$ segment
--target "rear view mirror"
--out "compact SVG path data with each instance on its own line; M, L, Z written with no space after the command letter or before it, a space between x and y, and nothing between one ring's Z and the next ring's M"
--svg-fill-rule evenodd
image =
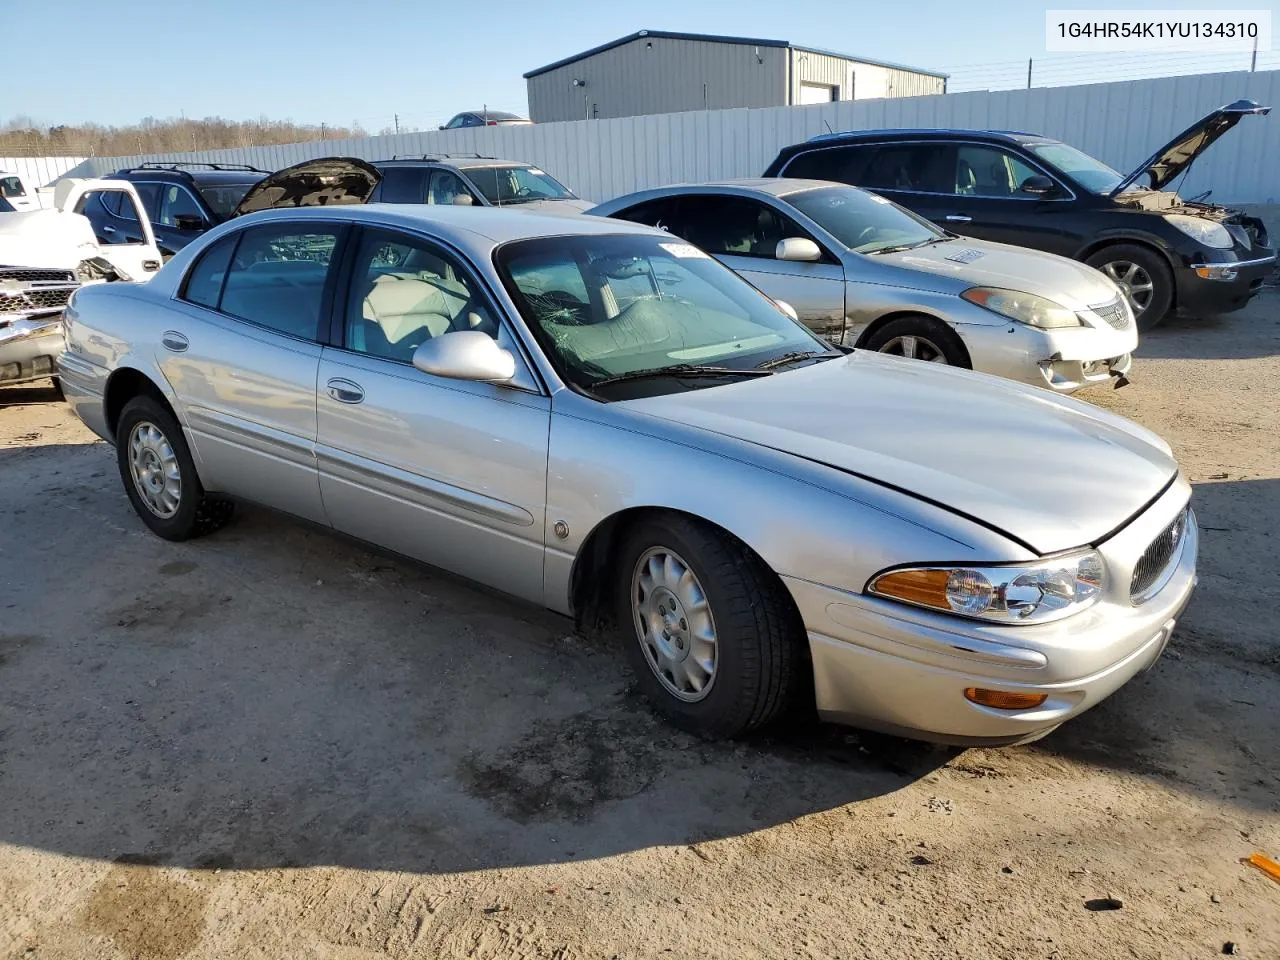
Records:
M815 242L807 238L793 237L780 240L776 247L775 256L777 260L810 262L821 260L821 250Z
M515 374L516 367L514 355L502 348L490 334L479 331L465 330L446 333L423 342L415 351L412 360L414 367L430 375L462 380L499 383L510 380Z
M456 195L451 202L453 205L470 206L474 203L473 197L469 194L461 193Z
M1055 193L1057 189L1053 181L1048 177L1041 175L1034 175L1025 179L1018 188L1020 192L1038 196L1045 196Z
M206 225L205 219L197 214L178 214L174 216L174 225L176 229L187 231L199 231L205 229Z
M799 322L799 318L795 309L788 302L781 300L775 300L774 302L778 309L794 321Z

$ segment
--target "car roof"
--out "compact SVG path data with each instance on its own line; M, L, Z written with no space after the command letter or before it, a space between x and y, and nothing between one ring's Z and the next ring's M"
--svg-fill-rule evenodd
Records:
M224 170L145 168L119 169L112 177L123 179L146 181L194 183L204 185L257 183L270 174L262 171L236 170Z
M947 128L890 128L824 133L810 138L804 143L809 144L914 139L937 139L941 140L982 138L997 141L1024 143L1031 142L1057 142L1052 138L1020 131Z
M625 234L656 235L670 239L670 234L653 228L623 221L561 213L506 209L499 207L465 207L441 204L388 204L378 203L274 209L245 215L256 223L271 220L318 219L400 226L411 230L427 225L446 237L451 234L468 234L488 240L494 245L516 240L555 236ZM239 218L232 223L243 223L246 218Z
M855 186L823 180L781 177L777 178L745 178L727 179L698 183L678 183L643 190L607 201L591 211L606 216L639 203L663 197L692 194L702 192L732 195L765 195L784 200L789 196L815 189L838 189L861 190Z
M454 116L473 115L490 119L502 120L505 119L514 119L523 120L528 118L514 113L504 111L479 109L481 110L466 110L460 111Z
M375 167L394 166L410 166L428 164L454 167L458 169L470 169L500 166L533 167L524 161L509 160L492 157L470 157L450 156L446 153L413 158L407 157L394 157L389 160L371 161Z

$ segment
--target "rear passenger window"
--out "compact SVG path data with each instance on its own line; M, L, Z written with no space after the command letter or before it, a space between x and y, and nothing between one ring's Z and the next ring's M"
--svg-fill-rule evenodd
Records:
M239 237L234 234L220 239L203 253L187 277L183 298L189 301L211 309L217 309L227 268Z
M299 339L317 341L324 289L340 228L308 230L296 224L273 225L244 229L227 271L219 306L222 312Z
M948 173L947 157L953 155L953 149L944 143L893 144L880 147L870 159L858 185L871 189L895 190L926 193L953 192L954 185Z
M379 201L385 203L408 203L419 204L424 202L426 190L425 185L427 170L422 168L404 167L387 167L382 170Z
M787 164L782 174L787 177L825 180L850 184L861 184L863 169L875 147L846 146L817 149L799 154Z

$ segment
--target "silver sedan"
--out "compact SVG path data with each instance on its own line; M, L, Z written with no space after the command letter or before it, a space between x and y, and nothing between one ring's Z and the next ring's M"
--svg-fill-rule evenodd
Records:
M598 205L589 213L657 226L690 241L735 270L768 295L793 307L799 319L829 340L899 356L972 368L1065 393L1127 374L1139 334L1128 302L1113 281L1088 266L1053 254L950 234L881 196L849 186L822 181L774 178L664 187L639 192Z
M831 347L722 265L669 233L609 220L447 207L335 206L258 213L217 227L176 255L149 284L84 287L71 300L61 367L67 399L86 424L114 445L124 489L143 523L171 541L212 532L230 519L236 499L256 501L456 573L614 633L655 706L676 723L707 736L732 736L766 723L797 698L812 698L825 718L950 742L1008 743L1036 738L1095 704L1157 660L1194 585L1197 535L1186 482L1161 439L1116 415L991 376Z

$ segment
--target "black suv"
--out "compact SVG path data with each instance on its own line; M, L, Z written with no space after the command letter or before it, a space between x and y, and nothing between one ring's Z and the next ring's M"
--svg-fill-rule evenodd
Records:
M1084 261L1108 274L1129 297L1140 329L1151 329L1172 311L1193 316L1220 313L1241 308L1257 293L1276 261L1263 221L1223 207L1181 198L1170 186L1206 148L1248 114L1266 114L1270 109L1244 99L1213 111L1173 139L1127 177L1068 144L1035 134L1004 131L944 130L874 130L828 134L782 149L764 176L821 179L848 183L874 190L955 233L1035 248Z
M247 165L185 162L179 163L156 162L118 171L104 178L128 180L135 185L153 228L158 246L166 259L206 231L229 217L249 190L267 176L269 172ZM89 218L100 243L140 242L140 233L131 205L120 206L118 193L96 193L91 195L82 212Z
M533 165L474 154L440 154L409 158L400 157L372 162L383 178L368 202L399 203L416 203L491 206L521 205L525 209L552 209L581 212L592 205L577 197L561 183Z

